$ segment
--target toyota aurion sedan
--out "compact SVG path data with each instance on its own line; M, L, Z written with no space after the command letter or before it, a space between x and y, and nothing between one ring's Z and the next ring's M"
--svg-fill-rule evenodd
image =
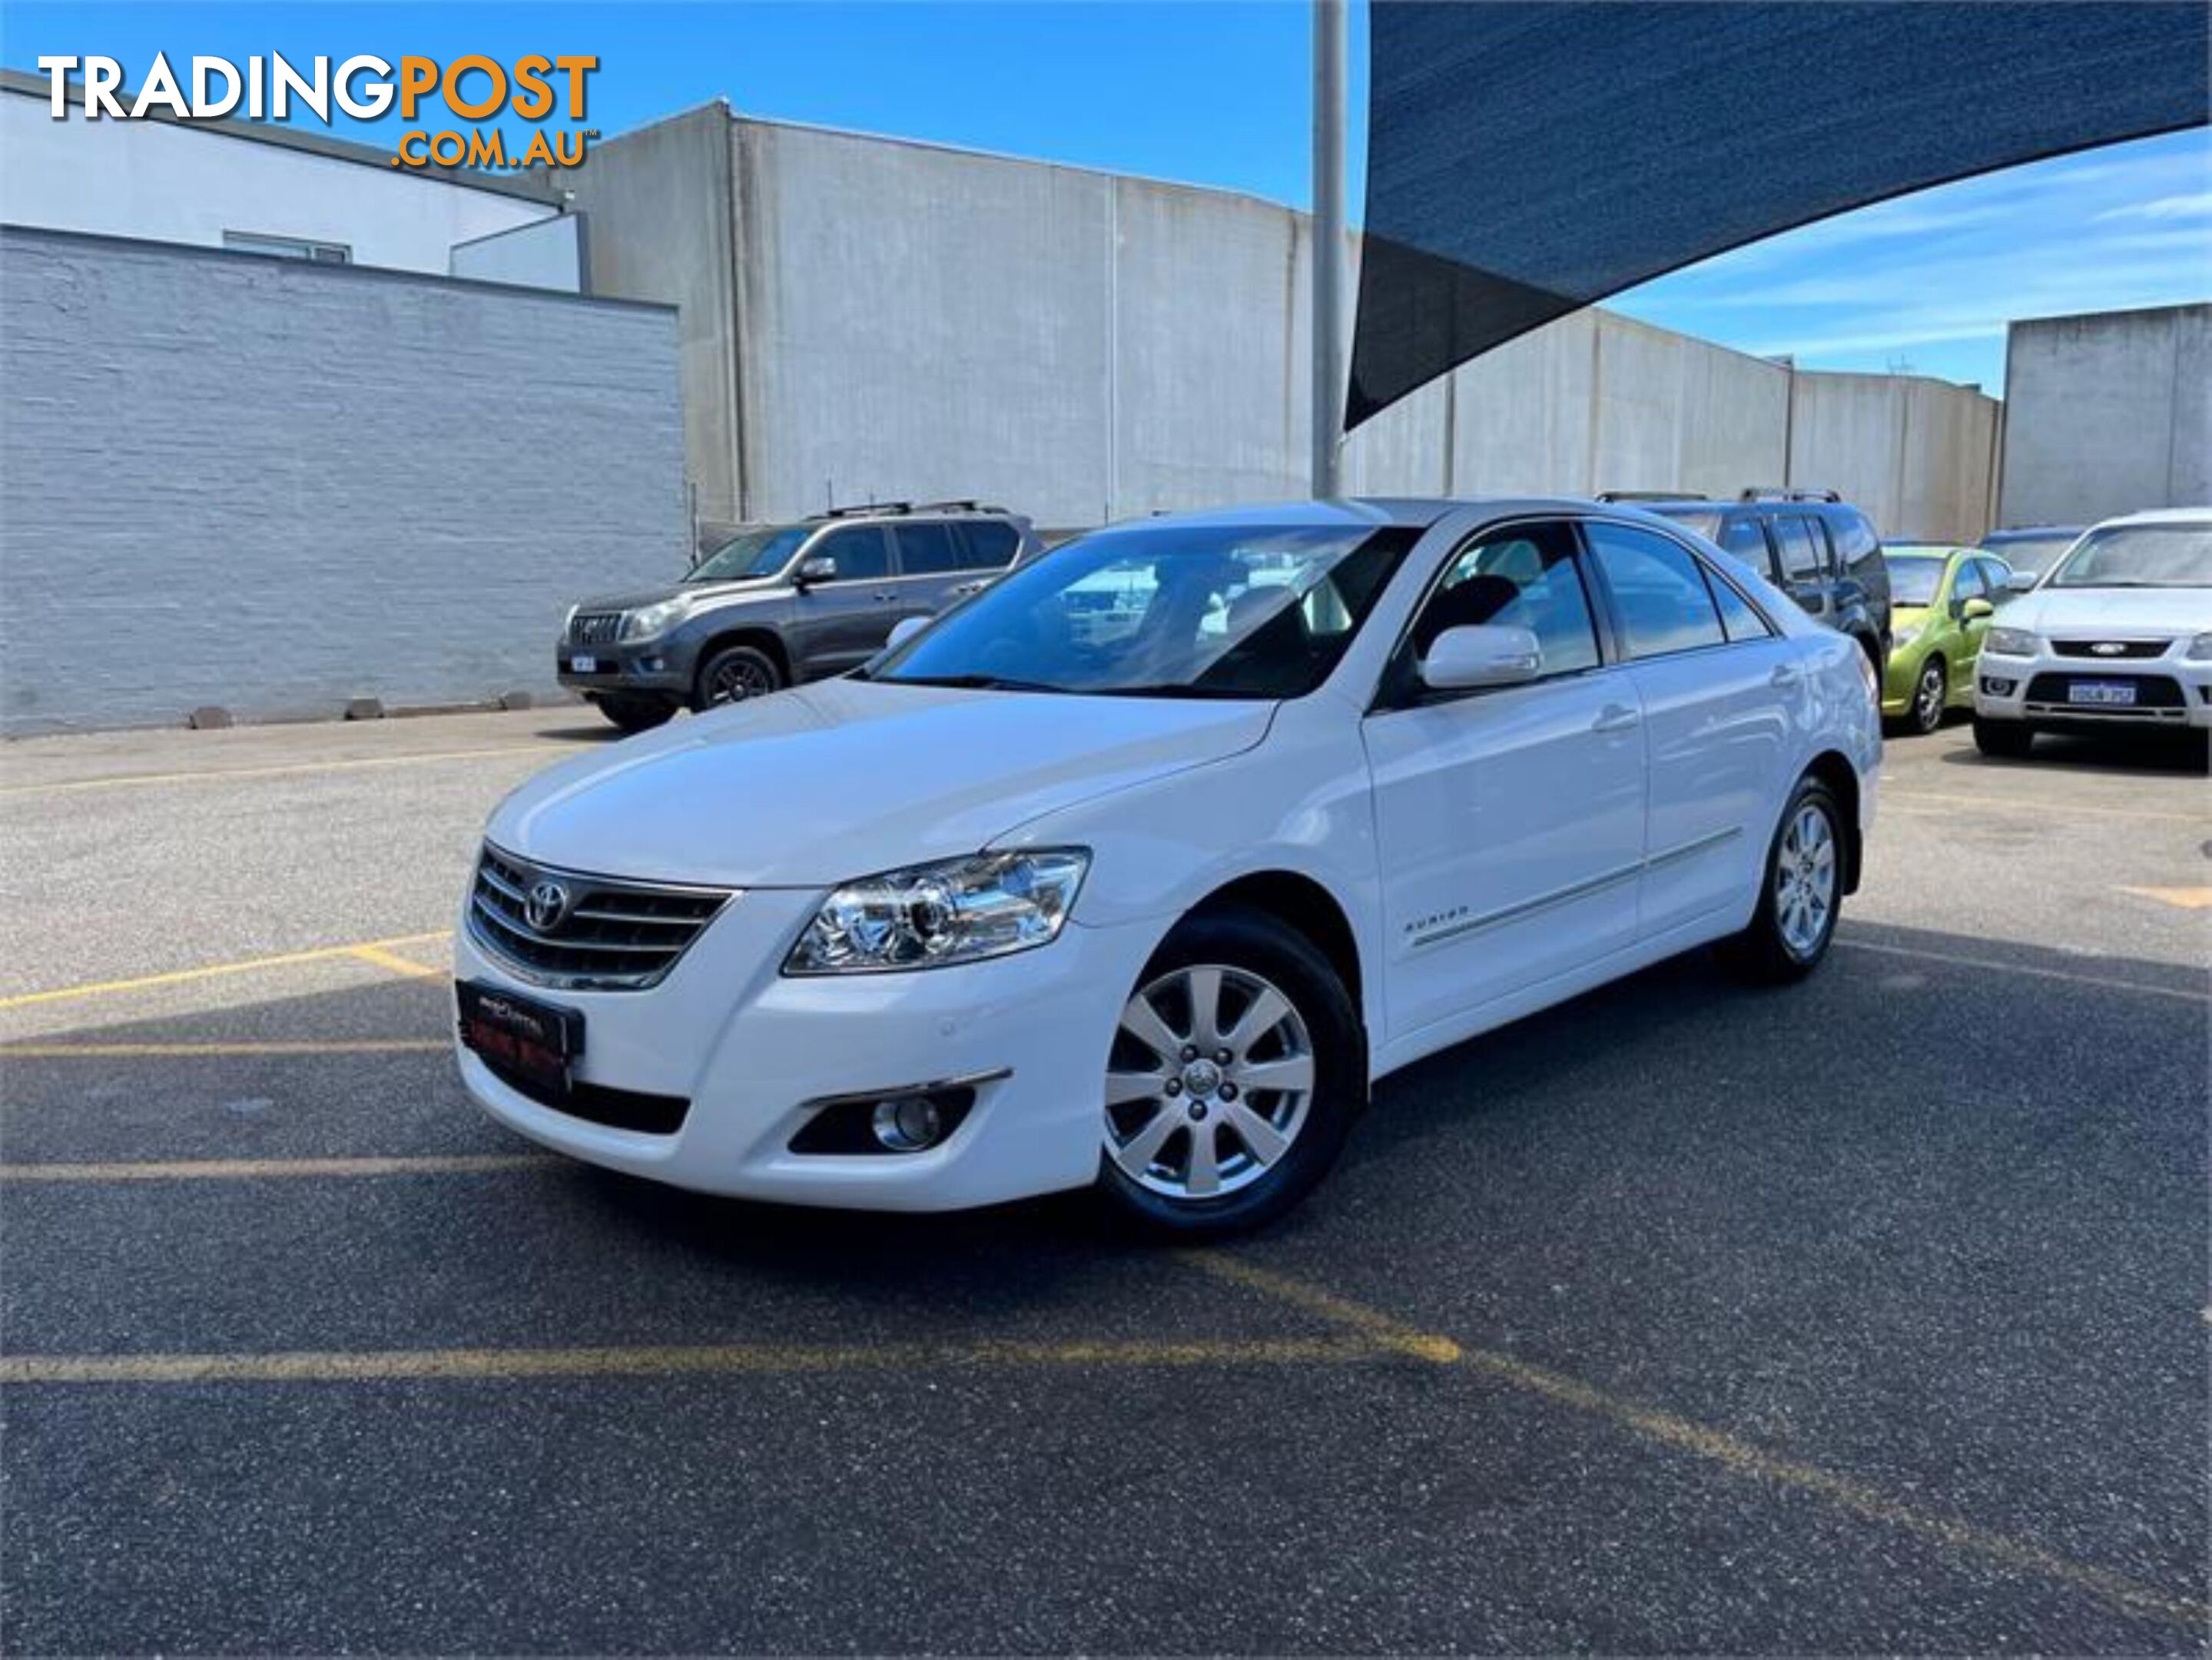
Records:
M1864 651L1696 535L1632 508L1570 502L1419 502L1351 501L1161 518L1105 529L1063 545L892 644L855 673L724 708L544 772L491 818L457 934L459 1061L470 1093L501 1122L574 1158L698 1190L830 1206L944 1210L1087 1186L1150 1231L1187 1239L1256 1226L1295 1204L1328 1171L1377 1078L1470 1036L1713 940L1758 978L1795 979L1820 963L1859 871L1881 745L1872 666Z
M2008 607L1984 639L1974 696L1974 736L1983 753L2011 758L2027 756L2038 732L2162 729L2212 733L2212 508L2174 508L2108 520L2087 531L2027 594Z

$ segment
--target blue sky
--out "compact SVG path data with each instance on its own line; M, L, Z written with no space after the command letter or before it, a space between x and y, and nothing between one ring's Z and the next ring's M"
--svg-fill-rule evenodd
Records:
M157 50L243 58L252 53L417 55L597 53L590 124L610 135L719 95L749 113L907 136L1229 188L1304 206L1309 196L1309 9L1299 0L1115 3L880 3L390 5L24 4L0 3L0 62L29 70L40 53L100 52L120 58L134 85ZM1847 215L1715 258L1607 302L1645 319L1761 354L1791 353L1810 368L1911 370L2000 387L2005 319L2212 299L2212 140L2201 130L2014 169ZM1364 109L1363 16L1354 10L1354 111ZM343 127L347 136L389 140L399 127Z

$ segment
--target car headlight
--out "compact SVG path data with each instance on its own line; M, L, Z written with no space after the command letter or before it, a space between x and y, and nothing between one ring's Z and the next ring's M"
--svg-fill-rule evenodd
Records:
M2198 633L2191 641L2185 654L2187 659L2192 660L2212 660L2212 632Z
M1091 858L1087 849L1070 848L980 854L885 873L841 886L828 897L782 964L786 976L815 976L927 968L994 958L1046 945L1059 935L1079 890Z
M1920 635L1921 629L1917 626L1897 629L1893 635L1892 645L1893 650L1908 647Z
M625 612L621 635L624 641L650 638L661 633L682 619L686 611L685 600L672 599Z
M1983 647L1984 654L2013 657L2033 657L2039 649L2037 636L2030 631L2004 628L1993 628L1987 632Z

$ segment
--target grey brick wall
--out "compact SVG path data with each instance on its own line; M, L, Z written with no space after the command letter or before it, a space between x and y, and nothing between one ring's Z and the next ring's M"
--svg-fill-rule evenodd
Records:
M10 228L0 231L0 729L10 733L177 721L198 704L225 704L244 719L337 714L351 696L404 704L478 699L514 689L552 690L552 642L567 603L588 593L668 579L683 569L687 531L675 313L664 308Z

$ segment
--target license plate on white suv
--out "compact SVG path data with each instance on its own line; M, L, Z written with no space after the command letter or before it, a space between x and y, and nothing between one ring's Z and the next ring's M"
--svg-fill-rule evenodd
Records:
M2131 681L2092 681L2076 680L2069 686L2069 702L2078 705L2130 706L2136 702L2136 688Z

